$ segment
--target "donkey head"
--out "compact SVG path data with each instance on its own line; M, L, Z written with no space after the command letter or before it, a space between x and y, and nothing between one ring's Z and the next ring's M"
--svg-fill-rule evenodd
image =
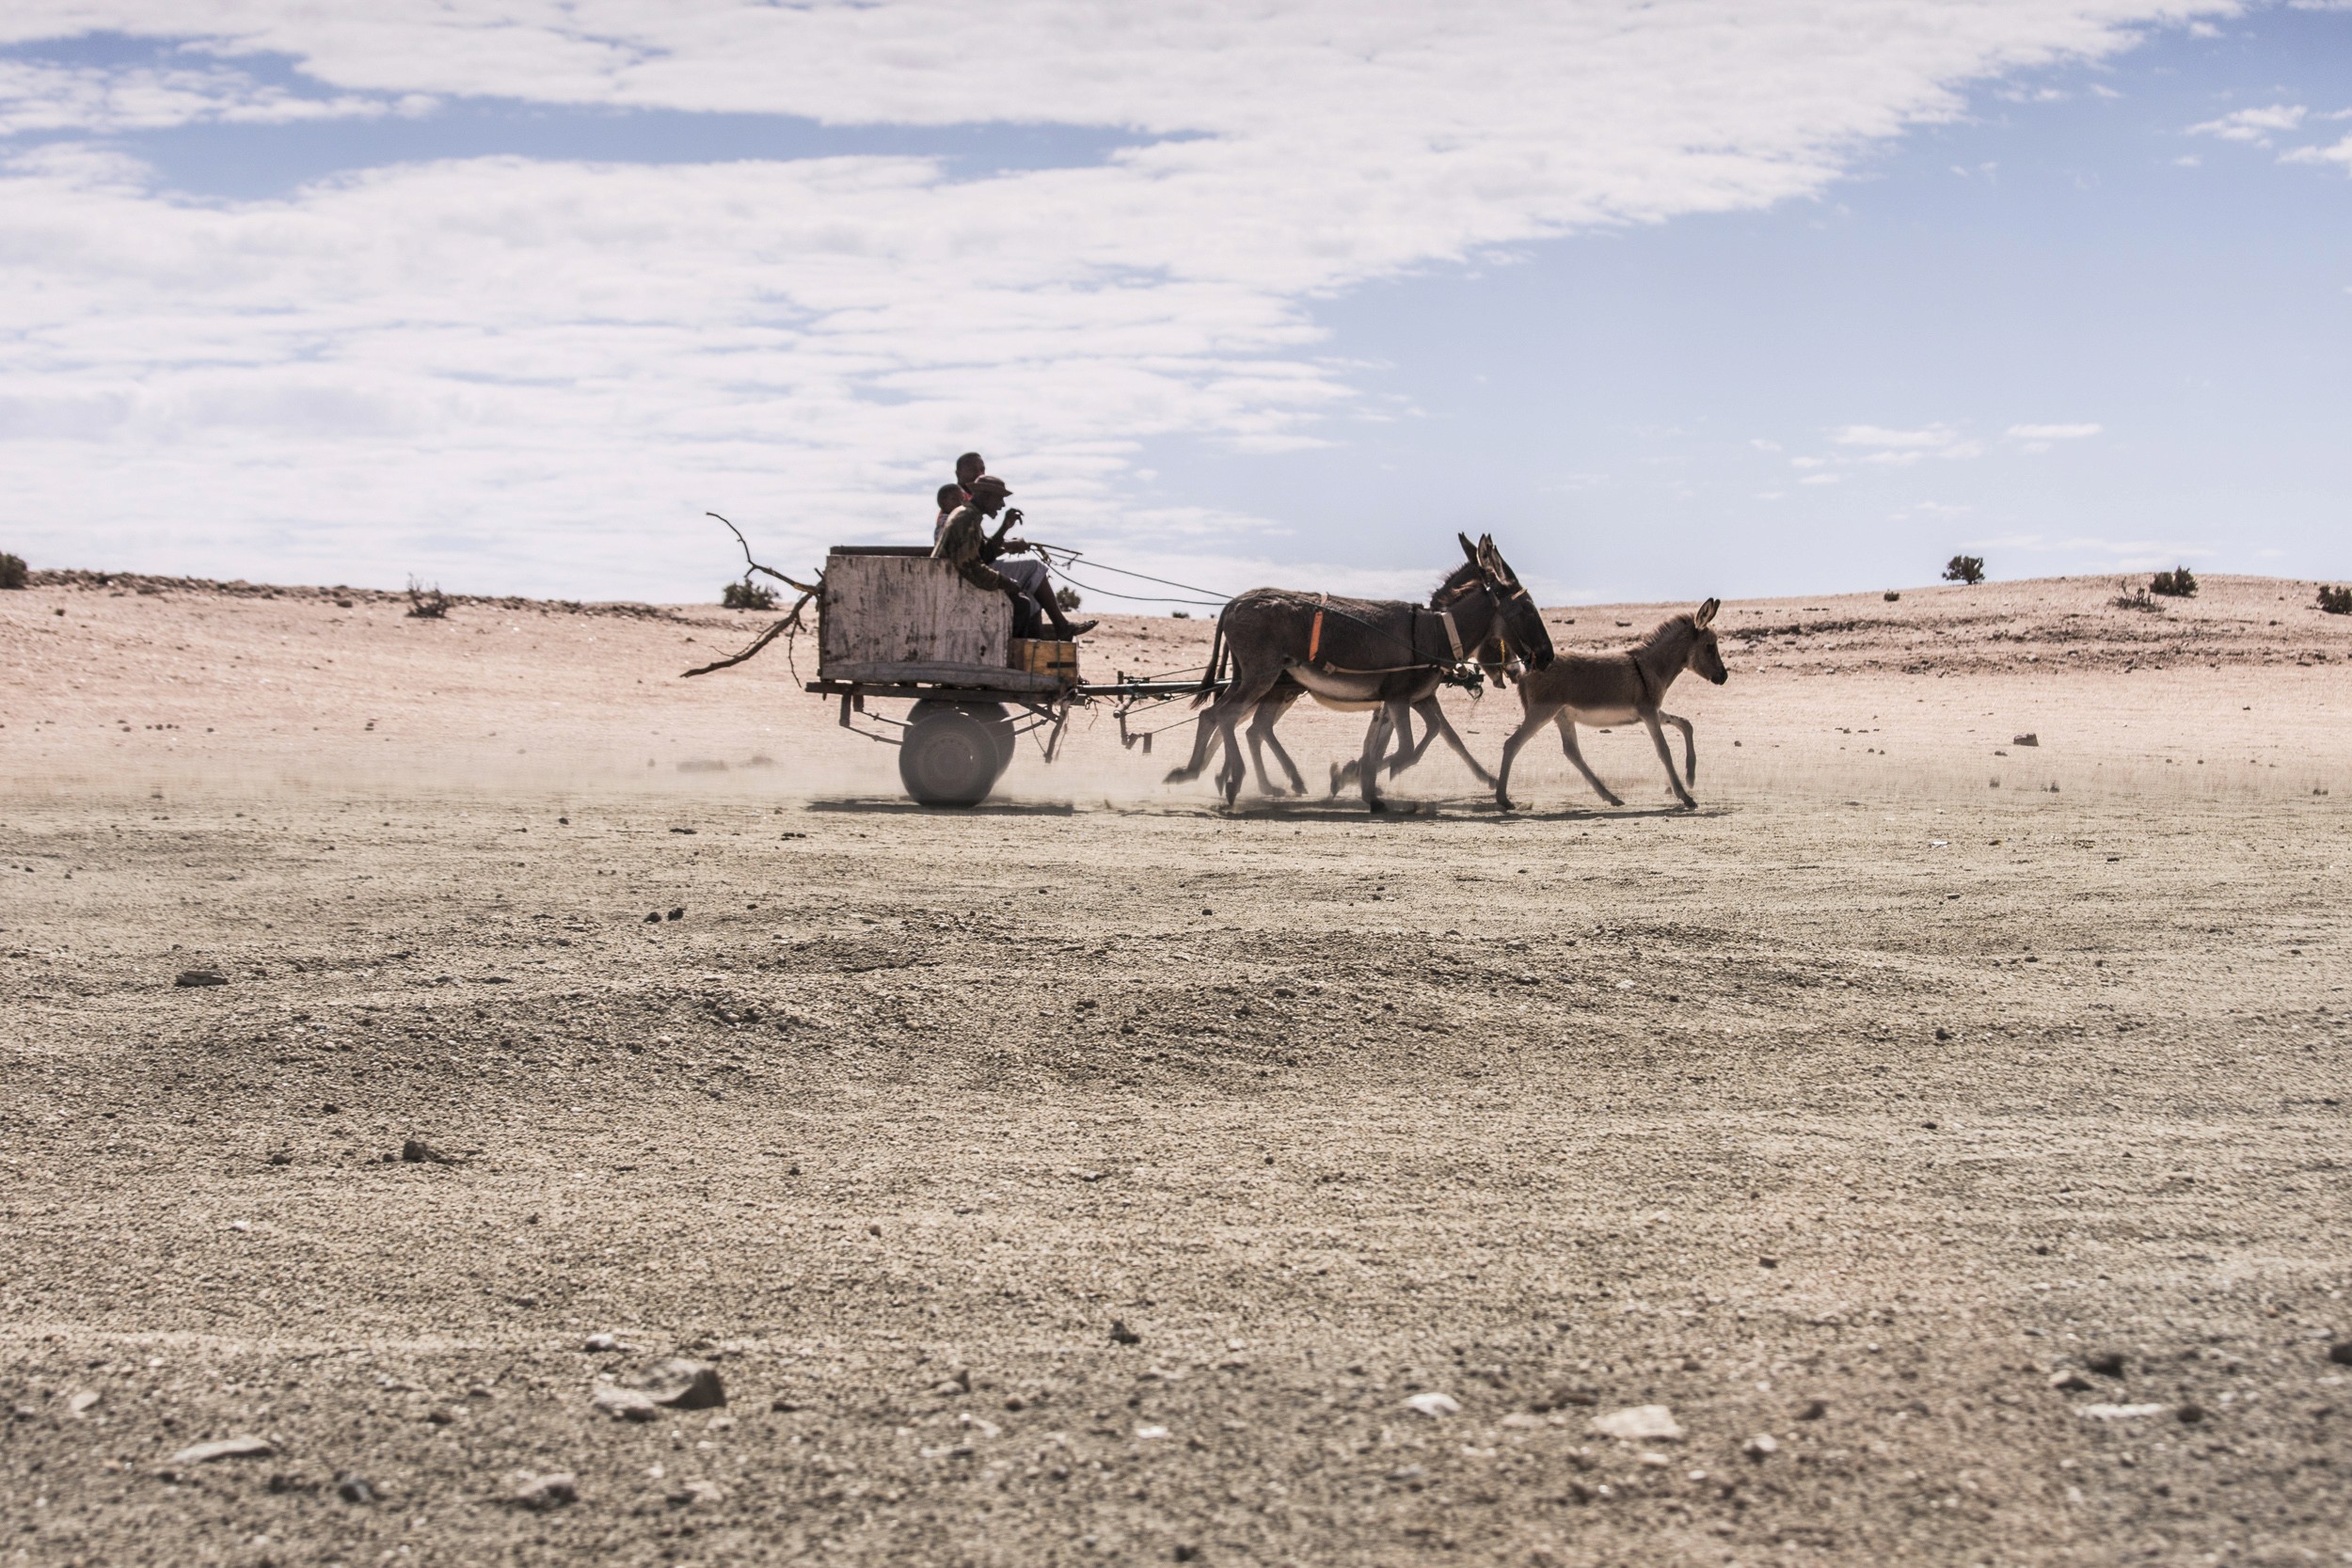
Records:
M1695 633L1685 659L1685 668L1714 684L1723 685L1727 679L1728 672L1721 657L1717 636L1712 624L1720 607L1720 599L1708 598L1690 618Z
M1542 670L1550 664L1554 656L1551 641L1539 610L1488 535L1483 535L1474 546L1466 535L1457 533L1457 540L1495 604L1495 628L1512 657L1522 659L1530 669Z

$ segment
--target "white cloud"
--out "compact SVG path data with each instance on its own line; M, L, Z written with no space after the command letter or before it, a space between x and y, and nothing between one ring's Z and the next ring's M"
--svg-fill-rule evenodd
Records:
M1864 456L1837 459L1842 463L1856 463L1879 466L1908 466L1927 457L1963 459L1980 455L1983 449L1979 442L1965 440L1952 428L1939 424L1908 431L1871 425L1848 425L1832 432L1831 439L1836 445L1865 449Z
M2329 147L2304 146L2294 149L2280 155L2280 161L2288 163L2335 164L2343 166L2348 172L2352 172L2352 135Z
M1322 0L1139 8L1104 0L1033 0L1024 5L501 0L323 8L305 0L18 0L0 14L0 43L106 32L193 41L165 65L119 69L11 62L0 75L0 126L48 133L421 112L435 99L487 95L553 105L773 113L844 124L953 125L997 119L1123 128L1148 140L1100 164L962 180L935 159L875 156L651 166L480 157L378 168L264 202L201 201L170 193L119 156L55 143L0 165L0 482L46 558L226 569L261 557L333 580L396 580L412 566L477 585L655 594L703 583L703 506L739 514L786 560L837 539L914 531L946 455L979 444L1064 538L1152 540L1177 531L1201 557L1265 526L1252 517L1134 518L1125 500L1136 442L1181 432L1260 451L1327 439L1325 421L1357 405L1348 368L1319 357L1310 303L1365 281L1498 254L1578 229L1756 208L1824 189L1860 149L1915 123L1953 118L1971 81L2126 47L2139 24L2184 15L2175 0L1828 0L1804 8L1601 0L1538 9L1502 0L1435 8ZM1888 462L1976 450L1942 428L1926 445L1846 440ZM246 69L259 51L292 56L318 91L273 87Z
M2280 104L2266 107L2244 109L2189 127L2189 134L2213 135L2227 140L2268 146L2271 135L2295 131L2309 113L2307 106Z
M422 112L431 102L412 94L398 99L357 94L308 97L253 80L247 73L215 63L167 70L145 68L111 71L91 67L66 67L16 59L0 59L0 136L64 130L106 133L175 127L194 122L274 123Z
M1949 446L1958 439L1956 433L1941 424L1915 430L1900 430L1870 425L1848 425L1832 433L1832 440L1838 445L1883 449L1933 450Z

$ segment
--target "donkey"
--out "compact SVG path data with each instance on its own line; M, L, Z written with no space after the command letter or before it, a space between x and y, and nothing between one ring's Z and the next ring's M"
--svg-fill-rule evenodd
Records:
M1502 810L1514 809L1507 793L1509 772L1518 750L1548 721L1558 723L1565 754L1591 785L1612 807L1624 804L1593 772L1579 750L1574 725L1616 726L1639 720L1647 727L1675 794L1686 809L1696 805L1676 768L1661 723L1671 723L1680 731L1685 744L1685 773L1695 784L1695 751L1690 721L1661 710L1659 704L1675 678L1686 669L1719 686L1728 680L1712 624L1721 601L1710 597L1693 612L1668 618L1636 647L1617 655L1566 654L1520 679L1523 721L1505 741L1497 777L1496 800Z
M1421 761L1431 744L1441 736L1484 786L1491 790L1496 781L1451 726L1434 689L1417 701L1395 699L1387 705L1394 745L1382 767L1390 779ZM1288 778L1290 795L1304 795L1308 789L1295 765L1273 732L1277 722L1306 691L1287 673L1257 707L1246 734L1260 792L1271 796L1277 793L1265 768L1263 750L1270 749ZM1499 686L1508 685L1507 675L1523 670L1523 664L1509 659L1499 621L1472 656L1483 667L1486 679ZM1476 573L1474 564L1457 567L1430 597L1430 609L1442 610ZM1334 797L1356 783L1362 768L1359 759L1330 764L1329 794ZM1203 714L1200 731L1212 755L1218 743L1214 714ZM1423 727L1418 741L1413 736L1412 718L1418 713Z
M1403 601L1372 601L1274 589L1254 589L1232 600L1220 613L1202 698L1220 665L1230 658L1232 674L1200 725L1190 762L1167 775L1170 784L1196 777L1206 764L1212 732L1221 737L1227 755L1217 776L1220 792L1229 806L1236 798L1246 770L1234 727L1244 714L1255 715L1286 679L1328 706L1374 712L1361 754L1359 781L1368 810L1385 810L1377 791L1378 765L1385 753L1392 723L1391 703L1421 703L1465 657L1498 635L1537 671L1552 661L1549 635L1532 600L1488 536L1475 544L1457 534L1468 563L1427 608Z

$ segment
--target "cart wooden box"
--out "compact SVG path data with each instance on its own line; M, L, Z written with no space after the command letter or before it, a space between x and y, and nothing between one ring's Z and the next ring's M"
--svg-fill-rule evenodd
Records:
M841 725L898 746L900 777L914 799L926 804L972 805L985 798L1012 759L1020 734L1041 731L1046 761L1054 759L1071 705L1104 696L1117 700L1122 716L1135 702L1180 700L1215 688L1200 681L1158 682L1122 676L1109 686L1089 687L1079 679L1076 643L1011 638L1012 607L1004 594L976 588L922 546L837 546L828 555L818 602L818 676L806 689L839 698ZM912 703L903 721L878 714L866 706L870 700Z

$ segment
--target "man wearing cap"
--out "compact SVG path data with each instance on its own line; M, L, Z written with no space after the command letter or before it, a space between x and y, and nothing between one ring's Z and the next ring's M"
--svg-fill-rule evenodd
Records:
M964 579L980 588L1006 593L1013 601L1016 637L1034 636L1041 615L1052 623L1057 640L1068 641L1094 628L1096 621L1071 624L1056 600L1042 562L1004 559L1028 552L1029 545L1005 536L1023 515L1004 507L1010 491L1000 479L983 473L964 486L968 499L947 512L937 527L932 556L954 563ZM992 535L984 521L1001 513L1005 518Z

